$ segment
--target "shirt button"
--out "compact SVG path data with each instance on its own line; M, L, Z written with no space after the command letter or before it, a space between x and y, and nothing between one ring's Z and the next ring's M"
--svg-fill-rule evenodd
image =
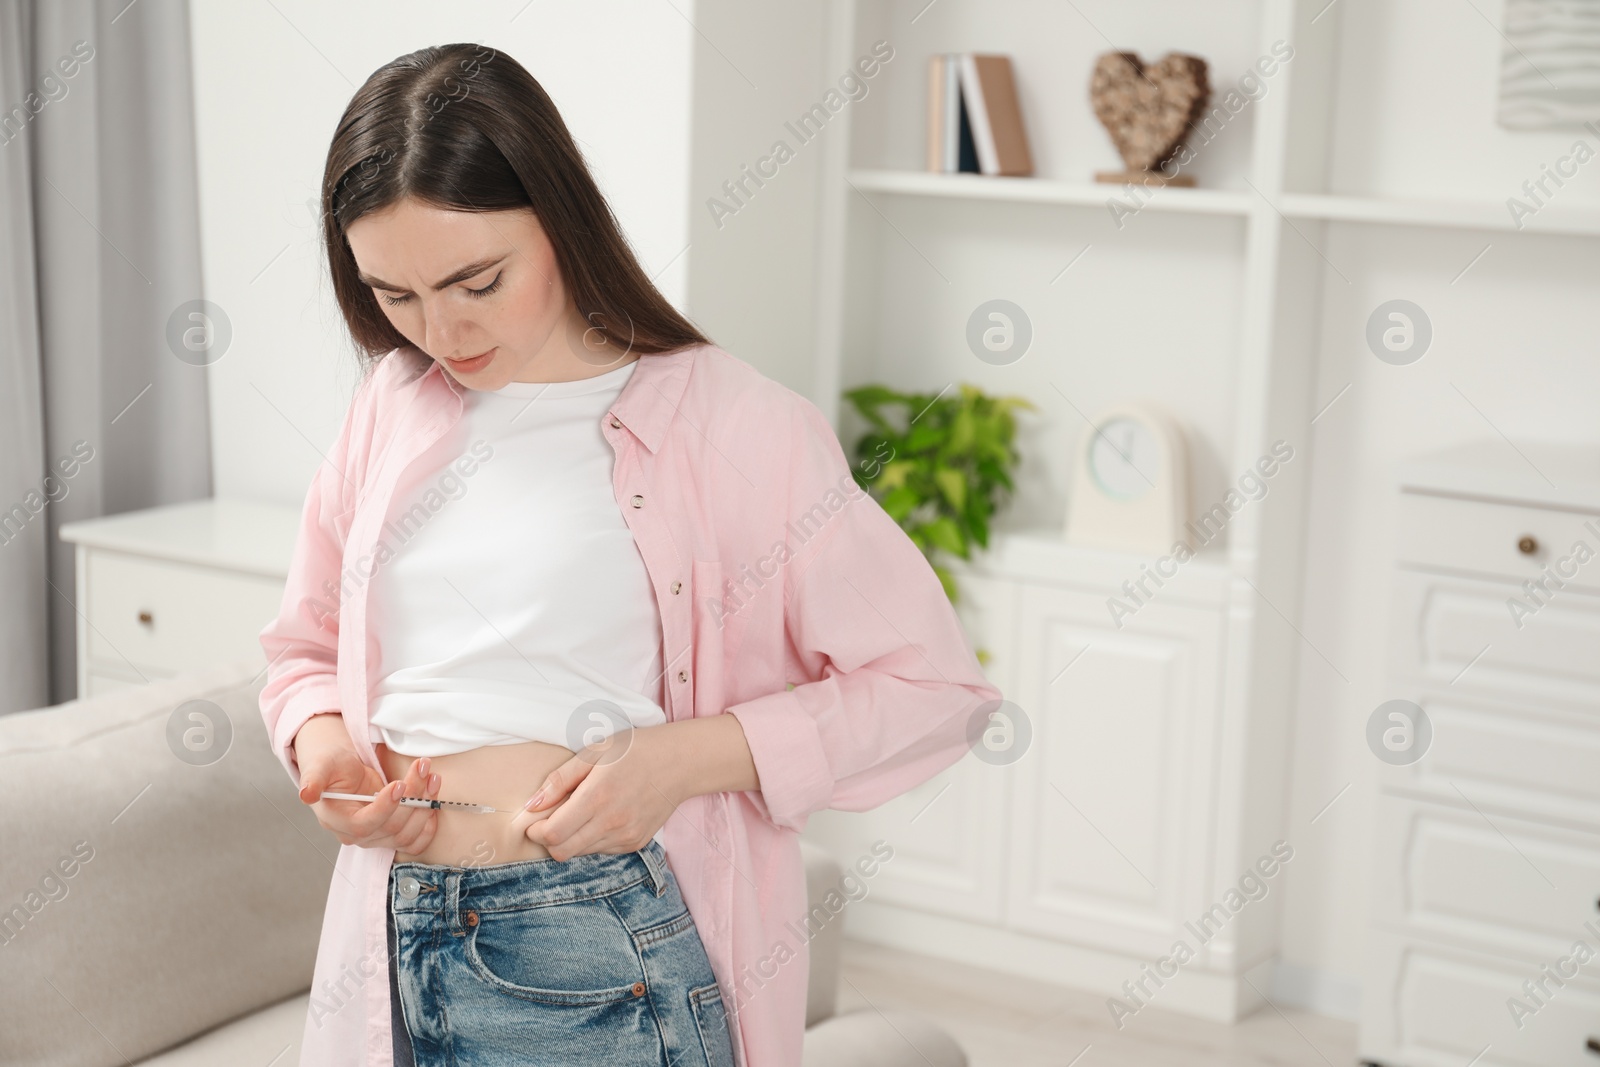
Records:
M642 508L643 504L643 496L635 494L631 499L631 503L634 508Z
M671 586L671 592L675 595L679 594L682 585L681 581L674 581Z
M622 425L619 420L614 417L612 417L610 421L611 428L621 428Z
M683 670L678 671L677 679L681 682L686 682L688 677L687 672Z
M401 896L407 899L413 899L418 896L420 885L417 879L411 876L406 876L400 879L398 886L399 892Z

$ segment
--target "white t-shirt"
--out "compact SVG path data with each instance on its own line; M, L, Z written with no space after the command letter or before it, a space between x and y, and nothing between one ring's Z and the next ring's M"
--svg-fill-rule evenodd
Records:
M636 360L611 371L570 383L512 383L496 391L465 390L463 419L419 464L424 474L408 471L380 539L395 552L370 578L370 627L376 680L370 709L371 739L408 756L439 755L485 746L538 740L576 750L617 730L661 724L662 633L659 612L643 561L613 493L614 452L600 431L601 421L633 371Z

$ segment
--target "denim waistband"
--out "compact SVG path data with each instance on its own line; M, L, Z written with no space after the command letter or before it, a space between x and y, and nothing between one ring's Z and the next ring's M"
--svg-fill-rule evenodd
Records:
M664 848L654 840L632 854L593 853L576 856L564 861L542 858L483 866L457 866L398 861L392 865L389 883L390 907L397 912L423 911L454 915L469 896L476 910L483 911L571 902L603 896L645 881L658 897L667 890Z

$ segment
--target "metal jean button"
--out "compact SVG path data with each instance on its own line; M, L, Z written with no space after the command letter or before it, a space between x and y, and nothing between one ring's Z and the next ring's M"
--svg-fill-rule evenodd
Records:
M401 896L407 899L413 899L417 897L420 889L420 884L417 879L411 876L404 876L399 880L398 889Z

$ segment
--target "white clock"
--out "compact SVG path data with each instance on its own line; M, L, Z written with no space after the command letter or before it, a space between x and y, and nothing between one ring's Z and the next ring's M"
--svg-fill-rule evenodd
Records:
M1068 542L1136 552L1166 553L1177 543L1189 543L1183 524L1188 504L1188 458L1183 434L1177 423L1163 413L1146 405L1128 404L1100 413L1083 435L1075 452L1066 536Z

